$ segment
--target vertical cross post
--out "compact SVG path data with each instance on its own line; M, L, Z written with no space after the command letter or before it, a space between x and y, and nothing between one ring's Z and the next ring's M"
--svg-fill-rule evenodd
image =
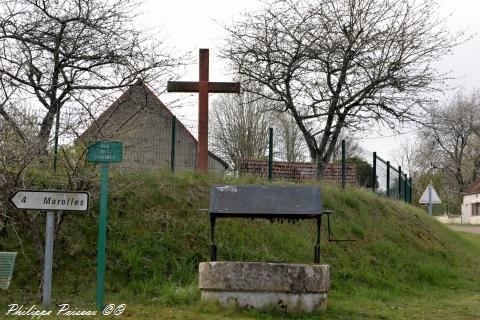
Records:
M199 56L200 63L199 66L199 98L198 131L198 155L197 166L200 171L206 173L208 172L208 94L209 90L208 86L209 78L209 49L200 49Z
M209 82L209 49L199 49L199 82L173 81L169 81L167 85L167 92L198 92L199 96L198 127L197 163L197 168L200 172L207 173L208 171L208 93L240 93L240 84L237 82Z

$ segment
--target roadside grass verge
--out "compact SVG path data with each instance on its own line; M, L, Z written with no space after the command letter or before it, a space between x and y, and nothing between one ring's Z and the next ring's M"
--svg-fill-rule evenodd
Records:
M334 185L320 184L325 208L334 210L332 225L335 238L356 239L356 242L328 243L324 227L322 242L322 263L331 264L331 287L328 311L321 317L327 319L409 319L413 318L430 319L456 315L458 319L474 319L478 314L480 283L480 236L457 233L427 216L424 211L402 202L382 198L368 191L350 187L343 191ZM194 173L172 174L166 171L131 175L113 174L110 184L107 247L106 302L127 303L126 315L134 318L157 319L203 319L246 318L275 319L279 317L309 319L311 315L284 315L275 311L253 311L221 308L216 305L200 302L200 294L196 284L198 263L208 260L209 224L207 213L196 210L208 207L209 188L213 184L228 184L269 183L251 177L221 179L213 176L205 176ZM235 220L223 219L218 222L217 240L219 260L312 263L315 238L315 223L307 220L295 224L277 223L261 220ZM98 186L90 190L93 202L89 214L67 214L57 238L55 249L53 303L70 303L76 307L94 308L98 201ZM16 234L9 230L1 235L0 250L19 251L12 286L0 296L3 307L10 303L27 304L39 304L38 292L42 267L35 261L31 238L22 237L23 254ZM45 228L39 225L39 234ZM288 183L277 180L276 184Z

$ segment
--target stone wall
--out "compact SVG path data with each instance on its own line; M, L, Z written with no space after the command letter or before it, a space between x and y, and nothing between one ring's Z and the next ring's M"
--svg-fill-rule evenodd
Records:
M287 162L273 161L273 178L278 179L293 180L295 181L312 179L316 179L316 165L313 163ZM241 160L239 166L241 174L250 174L261 177L266 178L268 177L268 161L264 160ZM339 164L327 164L325 171L324 180L329 182L340 183L342 178L341 165ZM350 164L346 166L346 181L350 184L358 184L356 168L355 165Z
M199 285L202 300L214 300L225 306L235 305L250 308L276 308L285 313L292 312L307 312L324 311L327 307L328 292L330 287L330 265L319 265L255 262L238 262L220 261L218 262L200 262L199 267Z
M463 220L462 216L455 216L447 215L444 215L440 216L435 216L436 219L442 223L447 224L463 224Z

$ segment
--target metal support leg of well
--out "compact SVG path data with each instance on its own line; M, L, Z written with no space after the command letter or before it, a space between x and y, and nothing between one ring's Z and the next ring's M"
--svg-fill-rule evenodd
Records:
M216 261L217 257L217 249L215 243L214 237L215 229L215 223L216 217L212 215L210 217L211 230L210 239L210 260L212 261Z
M319 264L320 262L320 242L321 224L321 216L319 217L317 217L317 236L315 248L314 258L314 262L315 264Z

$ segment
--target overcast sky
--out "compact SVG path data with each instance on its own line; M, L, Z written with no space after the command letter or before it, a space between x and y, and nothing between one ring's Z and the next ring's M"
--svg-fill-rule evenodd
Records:
M254 10L260 7L258 0L242 0L238 1L216 0L201 1L195 0L184 0L164 1L146 0L140 11L145 12L141 23L147 28L161 27L163 37L168 45L176 48L180 54L190 50L196 58L199 48L210 48L210 81L231 81L224 64L217 56L225 34L221 25L228 24L239 17L239 13L246 10ZM442 0L440 11L442 16L448 17L448 25L452 31L466 30L471 35L477 34L472 40L455 48L453 54L438 62L437 67L440 71L449 72L457 79L449 84L454 87L461 87L467 90L480 87L480 26L480 0ZM378 128L366 133L362 145L366 150L379 152L384 158L389 158L392 151L399 142L406 139L412 139L412 134L408 134L384 138L376 138L380 136L391 136L395 133ZM186 99L185 107L173 111L187 121L197 119L196 100ZM181 80L198 80L198 64L188 68L187 73ZM159 98L168 102L174 94L164 94ZM445 96L439 96L438 100L446 100L453 92L446 92ZM409 132L412 128L405 128L404 131Z

